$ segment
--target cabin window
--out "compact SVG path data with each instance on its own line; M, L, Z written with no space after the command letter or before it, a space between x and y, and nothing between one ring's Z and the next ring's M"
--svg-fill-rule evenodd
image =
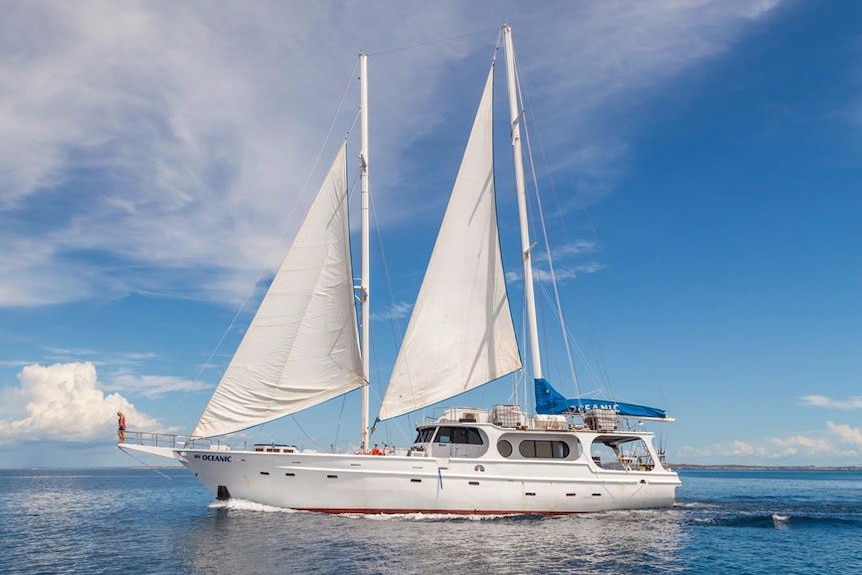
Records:
M522 440L519 445L519 452L523 458L562 459L567 458L570 452L569 446L564 441L532 440Z
M512 445L509 441L505 440L500 440L497 444L497 448L499 453L504 457L510 457L513 451Z
M444 427L439 428L435 441L437 443L467 444L474 445L483 445L484 443L478 430L474 428L462 427Z
M637 471L652 471L655 467L655 462L645 442L639 438L626 438L599 436L590 447L590 452L593 463L598 467L614 470Z
M436 428L431 427L427 428L423 428L419 429L416 439L414 443L429 443L433 436L435 429Z

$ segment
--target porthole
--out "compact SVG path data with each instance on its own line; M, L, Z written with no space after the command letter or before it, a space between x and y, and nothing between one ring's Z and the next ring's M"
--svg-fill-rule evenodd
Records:
M510 457L513 451L512 445L509 441L505 440L500 440L497 444L497 448L500 454L504 457Z

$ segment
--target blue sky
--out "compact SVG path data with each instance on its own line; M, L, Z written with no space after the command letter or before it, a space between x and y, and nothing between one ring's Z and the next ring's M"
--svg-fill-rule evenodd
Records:
M862 170L862 8L850 2L700 0L688 2L418 2L357 4L336 2L183 3L14 2L5 6L0 35L0 467L39 465L119 465L133 463L113 448L114 412L126 409L131 426L190 432L341 139L356 110L355 54L370 51L372 184L382 249L374 248L373 409L375 413L435 236L502 21L514 27L539 175L565 310L579 349L576 359L581 391L668 408L678 420L659 429L672 462L862 465L862 251L860 177ZM243 439L348 449L358 442L358 397L352 395L244 434ZM506 269L514 280L519 269L506 123L498 123L497 184ZM574 390L554 323L543 321L546 374L567 394ZM513 383L504 379L453 402L486 407L507 400ZM378 441L408 442L416 413L379 427ZM521 326L520 287L510 283L516 325ZM504 114L502 84L498 81L497 103Z

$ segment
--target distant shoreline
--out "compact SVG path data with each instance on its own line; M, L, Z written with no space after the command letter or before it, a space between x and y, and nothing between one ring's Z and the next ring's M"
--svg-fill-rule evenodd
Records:
M862 471L862 466L831 466L809 465L786 465L780 466L758 465L722 464L689 464L679 463L677 464L669 464L669 467L675 470L764 470L787 471Z

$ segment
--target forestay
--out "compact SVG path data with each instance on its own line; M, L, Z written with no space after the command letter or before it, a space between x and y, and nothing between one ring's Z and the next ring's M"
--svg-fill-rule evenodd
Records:
M454 396L519 369L521 362L507 297L499 244L494 193L493 160L492 106L493 68L490 72L446 212L380 411L380 419L392 418Z
M222 379L193 432L193 436L206 437L230 433L279 418L317 404L361 386L363 382L354 299L349 241L345 146L342 145L285 258Z

